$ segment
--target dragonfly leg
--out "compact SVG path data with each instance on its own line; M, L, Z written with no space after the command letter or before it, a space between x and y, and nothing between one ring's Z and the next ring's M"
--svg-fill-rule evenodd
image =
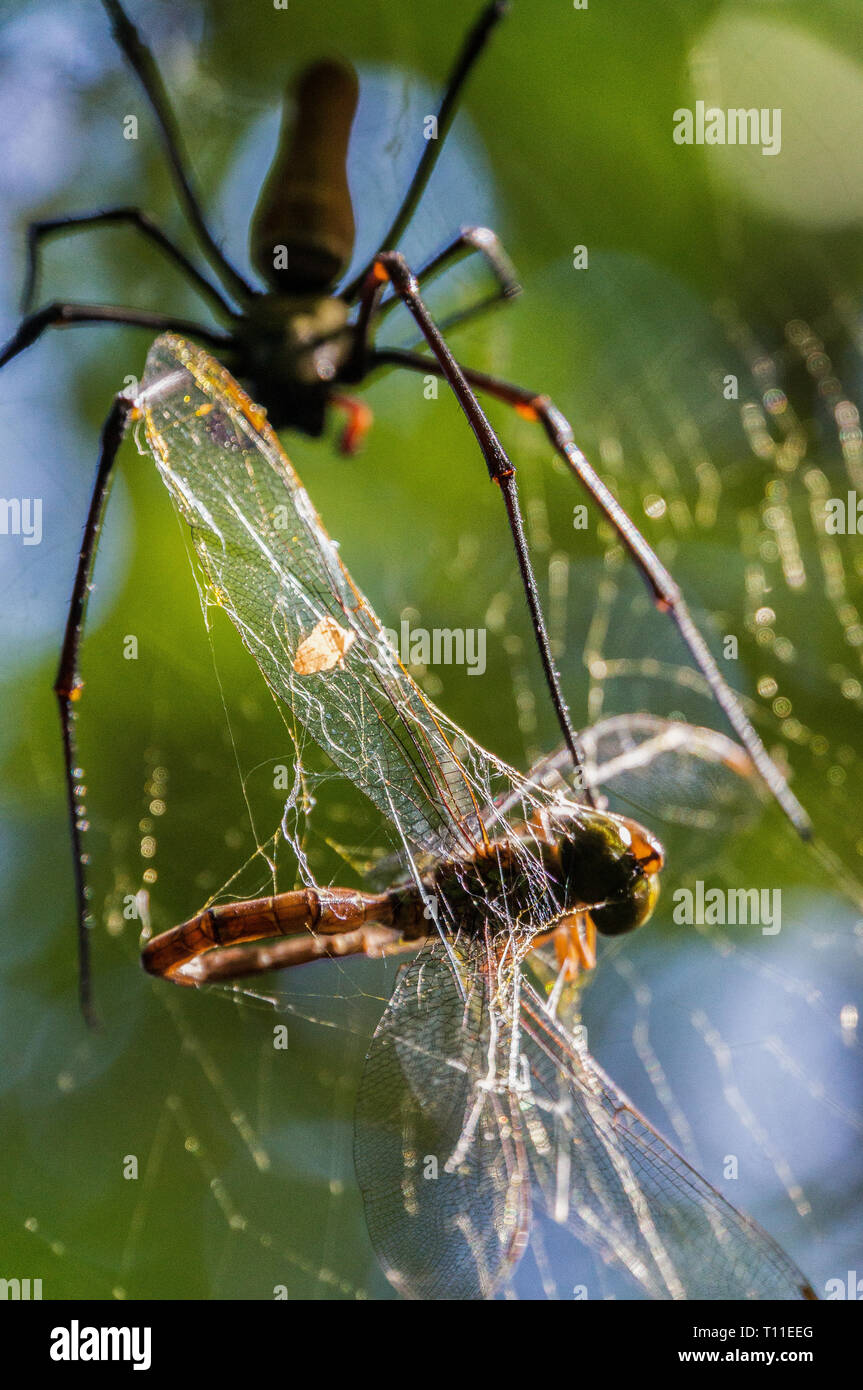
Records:
M573 933L577 934L580 957L585 970L590 970L596 967L596 943L597 933L595 925L590 914L586 914L573 928Z
M362 953L379 954L402 939L402 929L394 924L394 899L388 894L370 894L355 890L332 888L324 890L304 889L238 903L227 903L208 908L186 922L150 940L143 949L142 964L149 973L186 985L256 973L331 956ZM256 949L247 949L241 943L266 942Z
M205 277L186 254L142 210L132 207L119 207L92 212L42 220L30 224L27 234L27 269L22 299L22 314L30 310L35 293L38 270L38 257L42 244L48 237L95 226L128 224L148 239L174 261L184 276L196 285L201 294L210 301L217 313L230 316L233 310L220 290Z
M152 332L172 331L204 341L219 351L232 347L233 339L231 335L215 331L189 321L174 319L159 313L116 306L73 304L56 301L24 317L14 335L0 351L0 369L31 345L49 328L96 322L145 328Z
M491 479L499 487L503 497L533 628L547 684L563 735L579 776L584 765L583 752L572 727L553 658L527 544L518 498L514 467L487 418L475 394L423 302L415 278L400 253L386 252L379 256L364 288L359 318L371 317L383 285L388 281L414 318L434 354L438 374L446 379L456 397L480 447ZM585 795L589 804L594 804L592 790L585 786ZM373 363L387 358L387 354L373 354Z
M801 837L807 840L811 835L811 820L766 750L735 692L724 679L707 644L692 617L677 584L640 531L577 446L569 422L549 398L483 373L461 368L463 379L477 390L514 407L522 417L542 424L553 446L611 523L642 575L658 610L669 614L713 694L750 757L761 778ZM448 375L443 364L424 355L392 349L373 352L371 365L397 366L444 377Z
M241 300L247 300L253 293L252 288L231 263L213 237L206 223L197 194L187 171L189 162L181 138L179 128L157 65L149 49L117 0L102 0L110 19L115 39L142 86L156 119L181 201L190 225L206 257L229 292Z
M596 929L588 912L582 912L563 919L550 931L536 937L532 944L534 949L549 941L553 942L558 968L564 972L564 980L569 983L574 982L583 971L588 972L596 967Z
M92 1005L89 954L89 915L84 867L83 834L86 826L79 798L80 770L77 766L74 724L77 705L83 685L79 672L79 653L99 536L104 516L114 462L134 410L133 402L121 395L116 398L102 430L100 455L76 570L54 690L58 700L64 753L65 779L74 861L79 957L79 992L82 1011L89 1026L95 1026L96 1020Z
M404 198L376 254L341 293L341 298L350 304L355 301L362 290L377 258L386 248L396 245L412 217L436 164L455 115L465 82L484 49L496 25L505 15L507 8L506 0L493 0L484 7L466 38L449 77L436 118L435 138L428 139Z

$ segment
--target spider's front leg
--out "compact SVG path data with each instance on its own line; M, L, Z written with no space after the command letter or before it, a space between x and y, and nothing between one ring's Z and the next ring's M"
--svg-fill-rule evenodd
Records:
M199 196L193 185L188 159L174 112L158 67L148 46L117 0L102 0L110 21L114 37L141 85L156 121L180 201L192 230L203 253L230 294L243 303L253 294L252 287L230 262L212 234L202 211Z
M798 833L805 840L812 838L811 820L768 753L737 696L722 675L708 645L694 621L679 586L635 524L576 444L571 424L549 397L481 372L460 367L461 377L469 386L513 407L525 419L542 424L553 446L611 524L642 575L658 610L668 613L761 778ZM370 357L370 370L378 366L400 367L450 378L445 365L439 360L399 349L375 350Z
M485 261L496 283L496 288L485 297L456 312L445 320L442 327L448 329L467 322L499 303L511 300L522 292L515 268L497 235L489 228L482 226L465 226L448 245L416 272L416 280L421 289L425 290L427 283L462 259L473 254L479 254ZM375 327L379 325L401 299L394 293L390 298L382 302L375 318Z
M583 751L573 729L552 654L536 582L529 554L519 502L514 467L482 408L474 390L456 360L423 301L416 278L399 252L387 251L378 254L361 292L357 326L363 340L378 308L382 289L388 282L413 317L432 351L437 372L447 380L480 447L490 478L499 488L503 497L527 603L547 685L563 736L579 775L584 765ZM385 360L387 355L368 352L366 366ZM592 789L585 786L584 794L588 804L595 804Z

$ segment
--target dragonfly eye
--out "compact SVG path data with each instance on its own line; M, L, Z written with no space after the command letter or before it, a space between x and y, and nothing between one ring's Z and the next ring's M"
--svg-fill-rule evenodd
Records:
M562 842L560 862L568 904L599 905L591 909L591 917L598 931L605 935L618 935L630 931L647 920L653 911L658 895L658 872L663 862L662 846L637 823L601 813L594 813Z
M647 921L652 914L659 895L659 880L656 874L636 877L626 896L617 902L608 902L601 907L592 910L590 916L598 932L605 936L618 936L633 930Z
M636 821L625 819L623 823L630 834L632 852L635 856L641 869L645 873L654 874L659 872L664 864L664 851L660 841Z

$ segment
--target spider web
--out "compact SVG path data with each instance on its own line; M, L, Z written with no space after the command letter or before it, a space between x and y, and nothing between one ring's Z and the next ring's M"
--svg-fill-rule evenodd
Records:
M575 422L577 435L709 621L714 651L727 631L739 638L738 684L771 751L789 762L823 850L805 851L769 807L746 836L675 828L668 784L631 788L623 807L658 828L670 855L662 901L652 924L632 940L609 949L581 1001L591 1051L639 1107L713 1183L721 1185L730 1156L739 1169L722 1191L771 1231L823 1293L825 1282L858 1267L861 1103L856 1006L860 992L859 664L860 538L825 535L822 502L860 483L852 402L860 371L856 295L815 266L804 315L793 303L745 309L697 300L674 278L622 257L608 257L578 283L578 362L546 357L544 325L574 292L570 271L531 285L515 315L458 341L463 359L548 388ZM4 1247L16 1269L45 1279L45 1295L270 1297L281 1286L293 1297L388 1296L367 1240L351 1164L353 1105L367 1042L396 981L392 964L328 962L299 980L203 996L143 985L134 967L140 923L124 917L128 897L147 888L159 930L207 901L294 883L272 790L274 761L293 769L295 748L224 632L196 639L179 655L164 636L128 699L147 709L128 742L118 726L115 660L101 693L97 674L116 638L129 630L189 632L194 599L172 599L155 581L148 603L95 635L82 737L92 788L94 907L110 939L97 937L105 1038L83 1041L68 988L72 959L65 948L68 898L61 818L17 809L34 787L55 785L53 712L41 707L8 757L10 919L22 925L8 947L16 982L1 1024L8 1033L5 1143L21 1177L3 1199ZM413 495L394 498L433 556L416 559L417 541L396 546L392 580L367 552L352 560L353 536L381 523L391 489L372 507L353 492L351 517L303 444L289 450L354 572L386 619L409 595L428 625L487 622L491 697L477 698L476 683L446 669L416 673L443 709L520 768L555 742L500 525L468 511L457 548L431 536ZM520 467L531 540L570 701L590 722L639 708L717 726L717 714L611 538L592 521L586 536L571 528L573 491L527 426L500 418ZM374 816L304 748L309 776L298 792L306 860L318 881L356 881L388 851ZM701 877L717 884L782 886L784 927L776 938L737 928L680 928L669 921L673 889ZM624 1294L613 1271L565 1246L551 1223L525 1260L518 1292ZM381 422L421 410L416 383L396 383L376 394ZM430 457L462 456L463 430L444 421ZM31 841L53 846L23 881L14 870ZM162 555L156 526L141 525L153 575ZM44 900L55 904L42 937L26 930ZM725 402L717 386L730 371L740 379L739 401ZM288 1051L274 1048L274 1026L288 1022ZM136 1181L121 1176L127 1154L139 1159ZM429 445L427 422L403 450ZM177 706L200 702L177 726Z
M783 887L783 927L778 939L738 928L675 930L664 907L675 887L701 875L713 884L758 884L744 838L715 816L714 790L695 779L683 796L679 764L653 768L628 785L623 807L659 829L670 855L663 902L652 925L632 940L608 949L583 1002L590 1046L613 1077L715 1184L732 1157L742 1172L722 1190L779 1235L816 1282L843 1275L841 1251L851 1245L847 1227L857 1177L846 1188L824 1182L824 1167L851 1166L862 1118L853 1083L839 1084L855 1051L853 1004L859 937L855 932L853 820L841 816L848 790L833 768L853 768L846 745L788 723L794 710L775 706L760 722L773 751L785 749L798 778L807 774L801 751L825 766L823 804L809 799L823 851L802 851L780 817L752 802L758 854L772 859L767 882ZM394 967L366 962L335 962L310 970L308 983L282 979L226 996L239 1003L240 1057L225 1052L218 1017L202 1021L199 1010L224 1012L223 990L209 1001L158 989L155 999L183 1064L160 1103L121 1263L136 1291L143 1253L157 1238L165 1188L182 1154L190 1189L206 1193L201 1261L209 1292L235 1296L270 1279L296 1296L341 1297L386 1293L369 1258L350 1173L352 1102L368 1037L395 981ZM632 632L649 624L651 614L611 542L598 536L594 601L587 614L568 599L561 573L573 561L544 529L552 491L540 452L527 494L534 552L547 558L557 637L571 643L570 628L587 622L587 636L574 639L590 669L590 711L595 720L635 707L716 723L697 676L675 659L673 636L662 625L644 657ZM291 840L320 882L367 870L392 847L345 787L302 743L302 782L293 781ZM631 1296L613 1271L560 1243L560 1233L541 1224L515 1284L518 1292L569 1296L574 1289ZM754 504L752 554L773 567L749 579L760 598L769 593L780 643L783 612L802 586L779 586L783 552L769 548L776 525L774 478L765 476L763 505ZM284 862L284 836L261 836L237 873L205 896L222 900L293 883L297 865ZM498 634L515 694L528 688L531 657L528 635L512 620ZM758 642L760 603L740 644L751 639L780 698L796 688L798 662L776 664L775 645ZM813 585L827 572L821 530L802 526L814 516L808 505L797 513L796 551ZM264 823L244 745L248 737L226 691L233 751L243 772L245 811L252 825ZM169 770L153 766L146 789L152 815L140 845L171 805ZM326 1152L332 1168L310 1226L298 1234L296 1212L322 1184L320 1172L308 1172L308 1154ZM289 1028L290 1082L285 1096L273 1039L272 1007ZM739 514L731 484L720 486L697 544L722 524L725 505ZM127 869L108 896L108 922L120 926L118 903L136 882L127 853ZM682 799L705 813L704 826L675 825L674 806ZM518 617L517 590L510 584L490 600ZM531 703L520 699L523 742L531 751ZM321 878L321 842L342 864ZM685 516L686 492L670 490L669 510ZM829 610L850 620L848 593ZM817 1145L800 1145L800 1127L819 1136ZM226 635L214 633L220 668ZM700 488L677 458L678 476ZM330 1098L330 1114L320 1115L320 1094ZM677 574L687 549L678 539ZM287 739L285 765L297 751ZM623 293L617 266L613 292Z

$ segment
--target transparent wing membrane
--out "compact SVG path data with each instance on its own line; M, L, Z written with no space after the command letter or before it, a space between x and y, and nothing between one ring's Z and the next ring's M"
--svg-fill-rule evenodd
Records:
M392 1284L406 1296L423 1299L477 1299L491 1296L500 1288L523 1251L529 1233L529 1182L522 1137L513 1109L514 1094L507 1086L483 1085L490 1073L496 1083L497 1055L491 1044L491 1016L485 976L466 967L470 963L457 946L455 953L465 999L457 987L451 963L440 943L432 943L403 973L372 1041L356 1106L355 1165L364 1200L371 1239Z
M528 1147L533 1185L549 1216L608 1259L617 1259L650 1297L682 1299L795 1299L808 1295L804 1276L762 1229L735 1209L647 1124L563 1023L550 1015L540 997L526 979L521 985L520 1046L531 1088L524 1102L525 1122L533 1138Z
M808 1291L803 1275L762 1229L738 1212L641 1118L524 977L504 988L481 943L457 942L454 951L466 998L457 989L452 964L439 942L431 944L404 973L376 1032L366 1064L356 1112L355 1160L372 1241L392 1283L405 1295L421 1299L473 1299L493 1296L504 1288L526 1246L533 1206L602 1256L622 1266L645 1295L659 1299L799 1299Z
M378 619L349 577L306 492L262 413L209 355L180 338L168 334L157 340L149 354L139 402L149 447L182 517L188 522L208 597L228 614L273 691L339 769L400 827L412 848L443 854L468 847L464 820L510 783L511 772L477 747L423 696L386 642Z

